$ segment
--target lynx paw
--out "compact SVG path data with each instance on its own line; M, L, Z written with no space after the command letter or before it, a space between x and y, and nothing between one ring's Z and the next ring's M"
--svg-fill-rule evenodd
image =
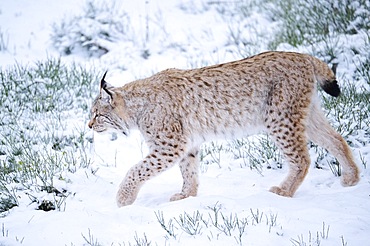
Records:
M116 197L116 201L119 208L120 207L127 206L133 204L134 200L135 202L135 197L133 197L121 192L118 192Z
M290 192L277 186L272 186L274 187L271 187L269 191L281 196L287 197L291 197L294 195L290 193L292 192Z
M358 173L359 172L354 172L356 173L344 173L341 178L341 182L343 186L352 186L356 185L359 181L360 179Z
M171 203L173 201L181 200L186 198L190 196L183 193L177 193L173 195L170 199Z

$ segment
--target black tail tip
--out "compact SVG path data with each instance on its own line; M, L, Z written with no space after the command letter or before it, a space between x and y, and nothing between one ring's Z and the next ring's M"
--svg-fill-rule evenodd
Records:
M322 88L325 92L334 97L338 97L339 96L341 92L337 82L337 80L333 80L329 81L325 81L325 82L322 86Z

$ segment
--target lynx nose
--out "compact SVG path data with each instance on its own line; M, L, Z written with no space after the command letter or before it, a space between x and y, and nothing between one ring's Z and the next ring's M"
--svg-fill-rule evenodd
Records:
M91 130L93 125L93 120L90 120L89 124L88 122L88 126Z

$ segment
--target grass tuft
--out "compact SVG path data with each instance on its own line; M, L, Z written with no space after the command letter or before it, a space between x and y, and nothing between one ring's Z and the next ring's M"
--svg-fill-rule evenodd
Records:
M63 180L66 172L74 172L80 168L90 167L91 161L89 155L86 151L90 143L84 129L67 127L71 124L76 126L80 123L73 122L75 115L80 115L82 119L86 119L92 96L91 82L96 80L95 75L83 68L74 64L67 66L58 59L49 59L45 61L36 62L33 66L29 65L25 66L18 64L13 67L0 71L0 107L1 113L0 136L0 162L1 202L2 206L1 211L5 211L18 204L15 194L19 189L25 189L29 191L30 197L38 197L38 193L49 193L43 187L51 187L52 190L55 185L55 180ZM54 205L48 207L60 209L65 199L58 198L51 201ZM44 208L42 199L30 199Z
M243 239L244 236L250 228L261 225L267 226L268 233L272 233L272 228L277 228L277 215L272 213L268 216L258 209L254 210L250 208L250 213L248 216L231 213L227 215L222 212L222 206L218 203L211 207L208 207L209 212L204 214L196 211L191 214L185 212L177 217L170 218L167 222L164 218L163 212L159 211L155 213L158 221L161 226L166 232L166 240L170 240L170 237L176 240L181 237L181 231L194 238L206 235L209 241L212 242L217 241L224 237L231 238L237 242L237 245L243 245L244 240Z
M107 2L90 0L85 4L82 14L74 16L53 24L53 31L51 37L52 42L55 48L65 55L81 52L84 53L88 56L96 56L98 57L109 52L113 43L118 41L127 39L128 33L131 27L129 17L126 12L122 11L118 6L118 1Z

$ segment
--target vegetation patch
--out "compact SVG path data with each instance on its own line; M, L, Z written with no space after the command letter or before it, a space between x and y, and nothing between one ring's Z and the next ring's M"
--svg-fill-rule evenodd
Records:
M1 113L0 136L0 194L1 203L0 212L6 211L18 204L17 192L26 191L32 202L39 203L39 207L44 207L45 202L38 199L40 193L55 193L54 180L64 180L64 172L74 172L78 169L89 167L91 158L86 153L90 141L87 135L86 128L83 124L87 118L93 91L91 85L96 79L95 75L82 67L77 65L67 66L57 59L50 59L31 65L18 65L0 71L0 109ZM61 200L61 196L55 196L59 199L53 199L54 207ZM81 122L75 122L77 114L82 120Z

